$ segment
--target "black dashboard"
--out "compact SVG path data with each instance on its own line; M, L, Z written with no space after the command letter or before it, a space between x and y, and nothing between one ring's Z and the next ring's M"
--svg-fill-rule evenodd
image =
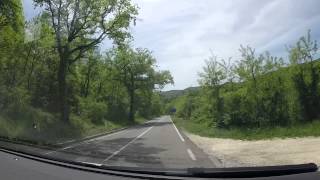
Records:
M98 170L92 167L85 167L76 165L72 165L64 163L58 163L51 160L44 159L37 157L27 156L5 150L1 150L0 155L0 179L17 180L25 179L26 180L68 180L72 179L77 180L101 180L112 179L116 180L133 179L238 179L240 178L227 178L222 177L216 178L208 178L186 177L174 176L152 175L148 175L139 173L127 172L118 172L114 170ZM309 180L320 179L320 174L319 170L314 172L301 172L297 174L262 177L241 178L239 179L266 180Z

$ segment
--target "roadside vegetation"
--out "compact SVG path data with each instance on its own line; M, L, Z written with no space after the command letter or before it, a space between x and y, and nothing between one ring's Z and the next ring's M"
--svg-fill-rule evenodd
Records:
M148 49L142 48L135 48L133 39L130 34L129 27L135 25L139 8L128 0L97 0L93 1L79 0L70 1L62 0L34 0L34 4L44 10L30 21L25 22L21 0L4 0L0 4L0 136L7 138L15 138L48 143L70 138L77 138L97 133L141 123L146 119L163 114L163 104L159 92L166 84L174 83L169 71L161 71L156 68L156 60ZM110 44L110 48L101 50L101 44L105 39Z
M192 121L186 121L181 118L174 117L173 119L175 124L179 127L188 132L194 134L199 135L204 137L221 138L235 139L246 140L258 140L278 138L290 138L307 137L311 136L316 137L320 136L320 121L314 121L310 123L304 124L299 124L293 125L286 127L281 126L261 128L243 128L235 127L227 129L221 128L211 128L204 124L199 123Z
M289 59L287 63L281 58L273 56L268 52L257 54L254 48L241 46L240 49L241 58L238 60L230 60L219 59L214 54L206 60L206 64L203 69L199 74L199 80L200 88L195 91L190 91L178 97L166 99L167 103L167 111L169 112L175 109L174 118L178 125L193 133L205 136L216 137L222 137L246 139L260 139L276 137L285 137L320 136L320 88L320 76L319 72L320 68L319 53L317 42L311 39L310 30L306 36L301 37L296 44L288 47L288 55Z

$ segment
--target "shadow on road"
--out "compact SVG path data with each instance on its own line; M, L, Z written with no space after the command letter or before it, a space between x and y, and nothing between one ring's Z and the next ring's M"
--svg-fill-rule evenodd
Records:
M142 138L138 140L129 148L127 148L122 151L117 155L112 158L106 162L104 162L108 165L124 166L139 167L151 167L164 168L164 164L162 162L159 157L160 152L167 150L162 148L156 147L149 147L142 143L143 139L144 138Z
M159 154L167 149L159 147L148 147L145 143L143 137L137 139L125 149L120 149L125 146L136 137L118 137L120 138L104 139L91 141L80 144L70 148L62 149L49 155L58 158L68 159L74 161L83 161L97 163L101 163L118 166L118 165L136 167L155 167L159 168L164 167L161 161L160 162ZM143 124L131 127L123 131L135 131L140 132L147 128L151 127L155 127L166 126L173 123L169 121L162 122L162 121L153 120ZM104 162L104 160L111 156L115 152L121 150L121 152Z
M154 167L163 167L163 166L159 158L155 156L166 149L145 146L142 142L144 138L137 139L134 143L129 145L130 147L124 149L118 154L110 159L106 162L102 162L114 153L134 139L132 138L116 138L114 139L101 141L98 143L93 142L86 144L80 145L73 148L62 150L55 154L52 154L52 156L56 156L60 158L65 158L71 160L82 160L88 162L100 163L104 163L110 165L115 165L131 166L133 167L138 166L148 167L150 164Z
M169 122L158 122L151 121L140 125L133 126L126 129L129 130L138 130L149 127L154 126L158 127L163 126L165 126L173 123Z

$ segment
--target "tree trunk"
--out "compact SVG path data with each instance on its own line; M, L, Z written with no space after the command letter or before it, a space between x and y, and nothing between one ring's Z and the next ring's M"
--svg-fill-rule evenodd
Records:
M131 85L127 86L129 97L130 95L130 100L129 115L129 120L133 122L134 120L134 116L135 112L133 111L135 111L134 106L135 101L134 97L135 93L134 95L135 91L135 81L133 73L131 73L130 76L130 84Z
M67 87L66 79L68 66L68 56L66 53L62 53L64 54L60 55L60 60L58 73L58 77L59 95L59 101L60 117L62 121L68 123L69 121L69 108L67 99L68 94Z
M90 62L89 62L87 71L86 76L85 82L84 97L88 97L89 93L90 84L90 80L91 70L92 66Z
M129 90L130 101L129 112L129 120L133 122L134 120L134 90L135 89L131 88Z
M31 77L34 70L35 61L35 57L32 59L30 72L28 73L27 82L27 89L30 90L31 88Z

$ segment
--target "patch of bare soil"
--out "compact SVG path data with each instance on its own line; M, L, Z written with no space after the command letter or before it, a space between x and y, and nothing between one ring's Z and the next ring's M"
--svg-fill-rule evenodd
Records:
M209 155L209 156L218 166L225 167L250 166L258 166L281 165L295 164L308 163L313 162L320 166L320 137L291 138L281 139L262 140L252 141L239 140L216 138L208 138L186 133L190 140L192 141L200 148Z

